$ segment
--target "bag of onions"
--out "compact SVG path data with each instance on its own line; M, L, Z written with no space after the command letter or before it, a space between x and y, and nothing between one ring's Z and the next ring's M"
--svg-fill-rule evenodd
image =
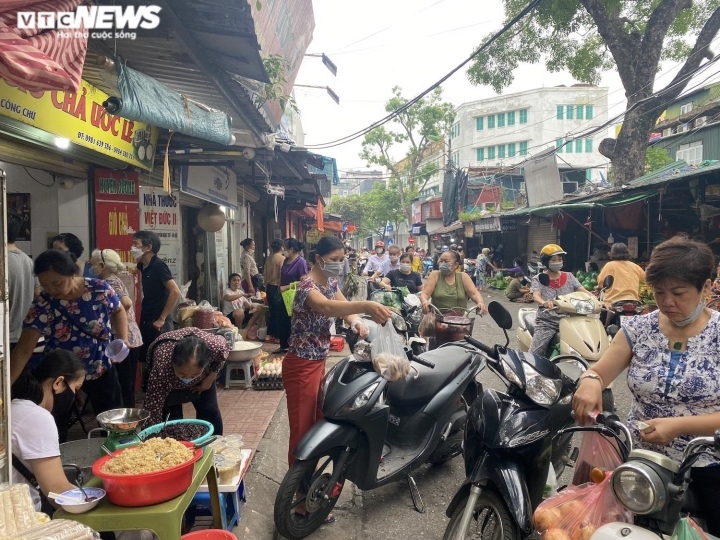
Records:
M578 486L570 486L556 495L542 502L534 513L534 526L541 534L543 540L589 540L597 528L607 523L614 522L632 523L633 515L617 501L612 492L611 485L611 472L607 472L598 483L589 483Z

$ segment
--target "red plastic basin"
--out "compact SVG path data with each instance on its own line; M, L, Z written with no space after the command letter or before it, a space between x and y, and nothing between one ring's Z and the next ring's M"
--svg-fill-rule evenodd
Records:
M190 533L182 536L180 540L237 540L237 537L233 534L224 530L214 529L207 530L203 530Z
M192 482L194 467L195 462L203 456L203 449L196 449L192 458L183 464L157 472L134 475L125 475L109 474L102 471L103 466L112 456L105 456L95 461L92 467L92 474L101 479L109 501L115 505L127 507L139 507L152 505L167 501L176 497L185 492ZM131 449L124 449L113 452L114 456ZM186 447L192 447L193 443L185 441L181 441Z

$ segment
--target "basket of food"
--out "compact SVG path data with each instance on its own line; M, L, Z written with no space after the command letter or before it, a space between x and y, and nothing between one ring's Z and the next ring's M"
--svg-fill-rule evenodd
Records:
M111 456L105 456L97 460L92 467L93 475L101 479L109 501L115 505L127 507L140 507L152 505L167 501L184 493L192 482L194 463L203 456L203 448L193 449L193 443L185 441L181 442L168 438L152 438L134 447L113 452Z
M461 340L466 336L472 334L474 323L474 319L463 315L459 315L452 311L445 314L437 314L435 320L435 332L436 346Z
M188 441L195 444L200 444L208 440L214 434L214 428L211 423L203 420L195 419L179 419L157 424L149 427L139 433L140 440L147 440L158 437L165 438L172 438L178 441Z

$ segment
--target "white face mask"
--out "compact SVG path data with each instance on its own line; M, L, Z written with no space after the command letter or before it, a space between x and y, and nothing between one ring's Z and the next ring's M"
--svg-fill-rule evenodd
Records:
M376 254L378 255L382 255L384 253L384 249L380 248L376 249Z
M395 262L396 264L399 259L399 256L395 256L391 255L389 257L390 262L394 264Z
M130 253L133 258L133 259L137 260L141 258L143 256L143 252L142 248L136 247L134 246L130 248Z
M671 321L677 326L683 327L689 325L696 321L700 316L703 312L705 307L705 303L702 299L691 314L686 318L679 321Z
M411 269L411 264L407 263L401 263L399 268L401 272L406 273L410 273Z

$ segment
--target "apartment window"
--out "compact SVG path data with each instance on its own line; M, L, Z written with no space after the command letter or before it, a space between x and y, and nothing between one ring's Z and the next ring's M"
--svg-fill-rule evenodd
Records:
M688 103L680 106L680 114L683 115L688 113L692 111L693 109L693 102Z
M495 159L495 147L493 146L487 148L487 155L489 160Z
M556 118L559 120L563 120L564 118L564 106L562 105L557 105L556 114Z
M563 149L563 139L556 139L556 149L557 153L562 153Z
M519 123L522 124L526 124L528 120L527 110L525 109L519 111Z
M476 118L476 130L479 131L483 130L484 119L485 118L481 116Z
M528 145L527 141L524 141L519 143L519 152L521 156L526 156L528 152Z
M585 152L588 153L592 153L593 151L593 140L591 139L585 139Z
M582 153L583 151L583 140L581 139L576 139L575 142L575 153Z
M584 106L582 105L578 105L576 108L576 117L578 120L582 120L584 116Z
M457 123L453 124L450 130L450 139L454 139L460 135L460 127L459 122L455 122Z
M487 117L487 121L488 129L496 128L495 127L495 117L494 115L490 115Z
M485 157L485 155L484 148L477 148L476 151L476 161L480 162L484 161Z
M505 125L505 114L503 113L497 115L497 126L498 128L506 126Z
M501 159L505 158L506 156L506 149L505 145L499 145L498 148L498 158Z
M457 152L453 152L451 155L451 161L457 166L459 166L460 158L460 156L459 151Z
M516 153L516 144L514 143L510 143L507 145L508 151L507 149L507 154L509 158L515 157Z
M573 119L574 108L575 107L571 105L567 105L566 108L566 118L570 120L571 119Z
M564 145L565 154L566 153L573 153L573 145L572 141L569 141L568 143Z
M512 126L515 125L515 112L513 111L507 113L507 124L508 126Z
M586 105L585 108L585 117L588 121L589 120L593 119L593 106L591 105Z
M690 165L698 165L702 162L703 146L702 141L696 141L691 143L680 145L676 153L676 160L684 160Z

